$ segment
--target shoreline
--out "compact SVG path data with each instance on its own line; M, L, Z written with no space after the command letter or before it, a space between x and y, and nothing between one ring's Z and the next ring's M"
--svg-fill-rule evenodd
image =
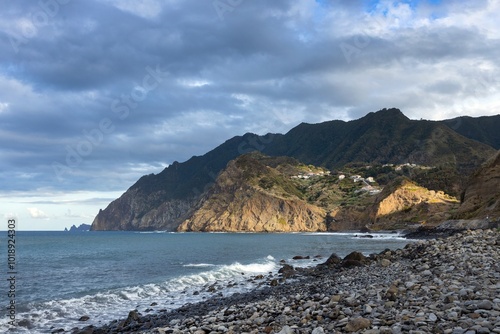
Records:
M273 279L271 285L245 293L224 297L215 297L199 303L185 305L173 311L147 315L131 311L127 319L117 320L101 327L88 326L81 329L74 329L72 333L210 333L333 333L337 332L396 333L415 331L422 333L433 332L457 334L472 330L478 333L500 333L500 232L496 230L466 230L442 239L436 239L413 242L402 249L373 254L369 257L360 256L341 259L332 255L325 264L298 270L298 276L293 276L293 267L283 266L289 270L281 271L281 276L295 279L282 284L278 278Z

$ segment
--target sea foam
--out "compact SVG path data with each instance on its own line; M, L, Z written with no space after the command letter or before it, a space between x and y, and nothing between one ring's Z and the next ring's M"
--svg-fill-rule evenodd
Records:
M175 277L164 282L127 287L100 292L76 298L52 300L47 302L32 302L17 315L18 320L27 320L30 325L30 329L20 326L16 328L19 332L28 333L38 333L51 332L50 327L69 329L83 326L79 320L83 315L90 318L84 325L102 325L115 319L123 318L130 311L135 309L144 314L148 312L155 312L161 309L174 309L186 304L201 301L216 294L228 296L237 292L245 292L255 288L255 284L248 281L252 276L277 272L279 266L271 255L257 263L242 264L238 262L227 265L216 265L205 263L183 265L184 267L205 268L213 268L199 273ZM1 319L0 324L0 330L9 328L6 319ZM212 289L208 289L215 285Z

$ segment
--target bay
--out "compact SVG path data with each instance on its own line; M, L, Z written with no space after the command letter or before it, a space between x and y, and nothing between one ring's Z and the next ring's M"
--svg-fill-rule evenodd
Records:
M16 286L16 320L25 326L16 326L15 331L29 333L49 333L55 328L69 329L91 325L101 325L113 320L126 317L130 310L136 309L143 313L176 308L188 303L210 298L215 293L224 296L253 289L257 286L249 280L256 275L276 274L280 267L280 259L294 266L311 266L322 262L334 252L342 257L355 250L366 254L377 253L387 248L393 249L404 247L409 241L398 234L386 233L371 234L372 238L360 238L358 233L292 233L286 234L254 233L180 233L158 232L16 232L16 263L17 267ZM2 267L7 268L6 232L0 238L0 259L5 259ZM0 320L0 333L9 329L6 307L2 307L2 316ZM6 295L8 289L7 280L2 278L0 302L6 306L8 302ZM295 255L310 256L309 260L291 260ZM78 321L83 316L89 316L89 320L85 322ZM216 283L216 288L209 289Z

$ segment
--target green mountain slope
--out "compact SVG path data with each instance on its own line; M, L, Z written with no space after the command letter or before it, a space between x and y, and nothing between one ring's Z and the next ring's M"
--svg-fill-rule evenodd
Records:
M483 160L494 151L486 145L473 142L440 123L429 121L422 121L410 120L397 109L385 109L375 113L371 113L360 119L348 122L335 121L318 124L301 124L283 136L276 138L276 142L264 149L265 153L271 155L284 155L294 157L304 162L331 168L337 168L349 163L402 163L406 162L434 166L448 164L453 164L461 171L466 172L479 165L473 160Z
M440 122L463 136L486 144L498 150L500 149L500 115L493 116L486 116L474 118L473 117L465 116L443 121Z

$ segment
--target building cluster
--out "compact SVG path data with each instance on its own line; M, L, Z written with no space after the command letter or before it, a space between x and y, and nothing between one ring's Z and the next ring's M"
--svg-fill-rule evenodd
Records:
M376 182L374 178L370 177L364 178L359 175L353 175L349 177L353 182L358 183L356 182L361 182L365 184L362 188L356 191L357 192L366 192L370 194L371 195L375 195L381 192L381 188L371 185ZM341 180L345 179L347 177L343 174L341 174L337 177Z
M291 176L292 179L309 179L313 177L320 177L328 175L330 175L330 171L318 171L320 172L315 172L301 173L297 175Z
M415 169L413 168L426 169L431 169L435 167L424 166L412 163L405 163L403 164L396 165L394 164L384 164L383 167L391 167L395 169L396 171L400 171L405 167Z
M370 183L374 183L376 182L374 178L372 177L364 178L359 175L351 175L353 176L348 177L354 181L352 182L361 182ZM342 174L338 176L338 179L341 180L345 179L347 177L343 174Z

